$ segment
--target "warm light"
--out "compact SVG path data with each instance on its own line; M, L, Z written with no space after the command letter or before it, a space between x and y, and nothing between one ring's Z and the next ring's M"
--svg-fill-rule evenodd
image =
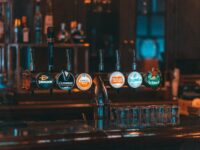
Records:
M85 5L86 4L90 4L91 2L91 0L84 0Z

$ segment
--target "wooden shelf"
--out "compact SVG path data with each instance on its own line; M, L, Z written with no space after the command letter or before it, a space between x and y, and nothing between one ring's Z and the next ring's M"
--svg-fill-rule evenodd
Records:
M32 43L28 44L30 43L27 44L23 43L9 43L8 46L11 47L39 47L44 48L42 47L46 47L49 45L46 43L38 44ZM59 48L63 48L70 47L68 48L73 47L88 47L91 45L88 43L72 44L69 44L65 43L67 44L63 43L56 43L55 42L54 47Z

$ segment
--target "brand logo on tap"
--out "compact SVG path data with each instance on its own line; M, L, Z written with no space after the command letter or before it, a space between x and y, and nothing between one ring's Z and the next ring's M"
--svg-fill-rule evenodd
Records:
M113 88L121 88L125 83L125 79L124 75L120 72L116 71L117 72L113 72L110 76L109 80L110 84Z
M128 82L129 86L133 88L137 88L140 87L143 81L142 75L138 72L134 71L135 72L130 73L128 77Z
M158 88L156 87L160 86L161 82L161 77L158 71L154 70L152 71L147 73L147 75L145 77L145 81L148 87L149 86L153 88Z
M74 77L70 72L64 71L62 72L61 73L57 75L56 80L56 82L59 88L63 90L71 90L74 86L75 82L75 78Z
M36 82L38 87L41 88L45 89L49 89L53 87L54 81L53 77L48 73L41 73L37 75L36 78Z
M91 88L92 84L92 79L90 75L86 73L83 73L79 75L76 80L76 84L79 89L83 91L89 90Z

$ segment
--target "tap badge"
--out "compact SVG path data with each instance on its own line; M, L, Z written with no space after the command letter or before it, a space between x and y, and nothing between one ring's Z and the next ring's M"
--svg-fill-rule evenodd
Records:
M79 89L83 91L89 90L91 88L92 84L92 79L90 75L86 73L83 73L79 75L76 80L76 84Z
M117 71L115 72L113 72L110 76L109 80L110 84L113 88L121 88L125 83L125 78L123 74L121 72Z
M73 88L75 83L75 79L73 75L72 74L72 73L66 71L62 71L61 73L56 76L56 83L58 87L62 90L67 90L67 91L72 89Z
M131 72L128 76L128 82L129 86L133 88L137 88L140 87L143 81L142 75L138 72L135 71Z
M39 88L48 89L52 88L54 83L54 79L53 78L49 73L41 73L37 75L36 78L36 83Z
M161 82L161 76L159 72L160 71L154 70L152 71L147 73L144 79L144 80L147 85L148 86L154 88L156 88L160 86Z

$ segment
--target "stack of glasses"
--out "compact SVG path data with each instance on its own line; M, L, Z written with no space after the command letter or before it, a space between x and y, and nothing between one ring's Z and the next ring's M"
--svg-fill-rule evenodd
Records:
M111 119L113 120L116 127L125 128L140 128L155 127L170 126L174 126L179 124L180 116L179 117L178 106L176 105L153 105L149 106L138 106L130 107L132 106L124 107L112 107L111 110Z

